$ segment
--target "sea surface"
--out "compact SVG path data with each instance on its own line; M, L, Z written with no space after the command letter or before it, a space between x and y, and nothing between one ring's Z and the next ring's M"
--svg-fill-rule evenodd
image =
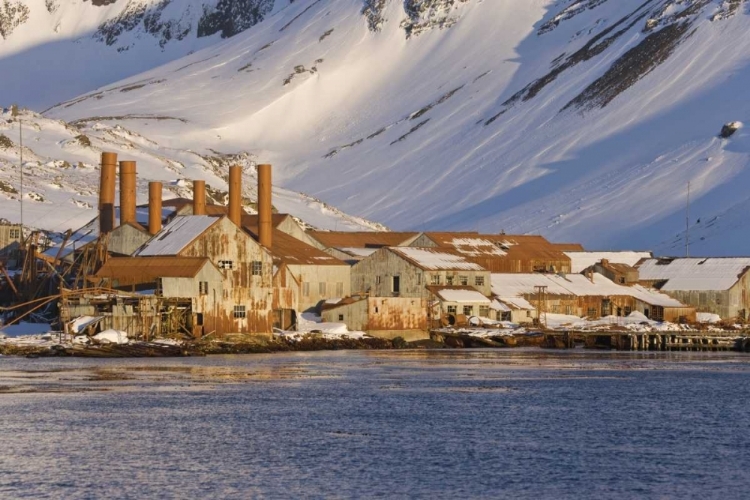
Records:
M750 499L750 355L723 353L638 353L516 349L512 350L363 351L221 356L198 358L105 360L0 358L0 498L69 499L126 498L406 498L453 499L476 498L547 499L665 498Z

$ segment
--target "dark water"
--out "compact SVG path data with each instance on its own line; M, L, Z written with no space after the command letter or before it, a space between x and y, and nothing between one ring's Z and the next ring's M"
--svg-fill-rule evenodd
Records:
M750 498L750 356L712 353L610 353L497 350L490 351L352 352L217 357L168 360L33 360L0 357L0 498L546 498L557 499L644 498Z

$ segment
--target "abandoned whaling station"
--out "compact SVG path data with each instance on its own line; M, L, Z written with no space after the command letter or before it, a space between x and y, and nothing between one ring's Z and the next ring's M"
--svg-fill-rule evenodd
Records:
M533 345L566 348L576 346L630 350L750 350L744 327L750 316L750 258L656 258L648 252L591 252L577 244L553 243L538 235L485 234L478 232L350 232L309 230L289 215L273 211L271 165L257 165L257 215L244 211L242 167L229 167L227 205L208 203L206 181L193 180L192 198L162 199L162 183L148 182L148 205L136 204L137 166L135 161L118 161L117 154L104 152L101 157L98 216L79 230L70 230L54 243L41 230L25 235L22 226L0 220L0 309L5 327L22 322L48 322L63 334L93 336L102 331L116 331L138 342L167 337L191 341L210 339L270 340L276 334L296 331L305 312L326 324L338 324L373 337L411 341L430 339L456 346L496 346Z

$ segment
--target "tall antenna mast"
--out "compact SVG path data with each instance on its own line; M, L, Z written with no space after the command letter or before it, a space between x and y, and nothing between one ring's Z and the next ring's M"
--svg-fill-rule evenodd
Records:
M688 182L687 189L687 194L686 217L686 236L685 240L686 250L685 248L686 253L686 257L689 257L689 219L690 197L690 182Z
M20 150L20 217L21 233L20 235L22 243L24 238L23 233L23 197L24 193L23 162L23 143L22 124L22 120L19 115L19 128Z

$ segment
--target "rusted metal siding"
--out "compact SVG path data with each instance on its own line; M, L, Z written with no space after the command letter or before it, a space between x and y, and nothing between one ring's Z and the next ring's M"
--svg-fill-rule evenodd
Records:
M427 312L428 300L419 298L389 297L369 297L367 301L368 307L368 332L379 331L416 330L427 330L428 324Z
M351 267L347 265L323 265L319 266L311 265L301 265L289 264L288 267L299 282L302 289L299 301L299 310L304 311L315 308L322 301L334 298L343 298L351 295Z
M341 323L345 323L350 331L368 331L368 304L366 299L358 301L322 311L321 316L325 322Z
M351 270L352 275L351 285L352 293L368 293L376 297L384 297L395 296L393 289L394 282L393 277L399 276L399 297L428 298L428 293L426 286L434 284L439 285L448 285L448 276L452 277L455 285L460 285L460 276L466 276L467 284L486 296L491 294L490 272L485 270L455 270L426 271L386 249L381 249L353 266ZM480 285L476 285L476 277L481 277L484 282ZM439 283L433 282L433 276L439 277Z
M217 335L232 333L270 333L272 329L272 307L273 299L272 276L272 259L270 253L259 245L256 241L225 217L213 225L180 252L180 256L195 256L208 257L224 274L223 294L212 303L210 314L213 321L213 329ZM252 261L261 261L262 271L260 276L252 275ZM245 306L244 317L234 317L235 306ZM232 269L227 268L226 262L231 262Z
M138 248L148 241L152 237L146 232L141 230L130 224L126 224L117 227L110 233L107 245L107 250L114 254L126 256L132 255Z

